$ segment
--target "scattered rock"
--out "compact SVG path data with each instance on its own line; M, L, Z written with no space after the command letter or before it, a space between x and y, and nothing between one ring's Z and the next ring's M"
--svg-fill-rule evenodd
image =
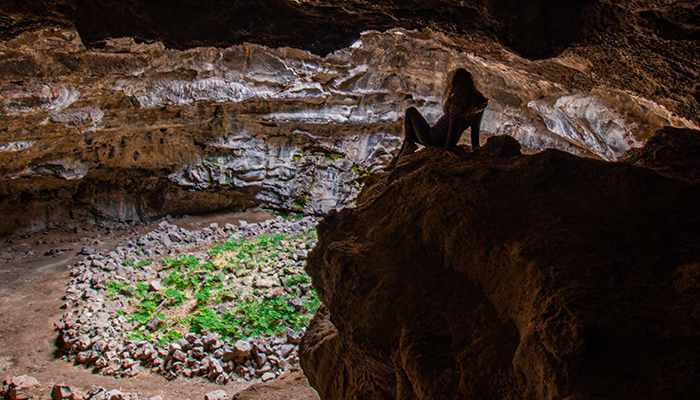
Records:
M238 340L234 345L234 346L235 357L240 357L246 359L250 357L252 348L251 344L249 342L242 340Z
M151 331L154 332L161 327L164 323L158 316L156 316L152 319L146 324L146 328Z
M216 390L205 394L204 399L207 400L229 400L231 397L223 390Z
M155 291L161 291L163 288L162 282L159 280L154 280L150 281L150 290Z
M296 347L296 346L289 344L285 344L287 345L282 345L277 351L277 355L278 353L279 357L283 359L288 357Z
M51 400L82 400L80 396L73 391L73 389L67 386L59 385L55 385L52 389L50 396L51 396Z
M291 367L284 360L285 356L292 360L303 333L289 330L284 338L250 338L232 343L215 333L200 334L186 333L183 338L163 345L141 341L127 340L127 334L133 329L119 311L129 304L136 292L135 282L146 282L151 291L163 291L163 279L168 276L146 264L136 265L142 260L150 260L155 253L171 254L164 245L166 236L173 242L195 247L223 241L229 238L250 238L264 232L269 235L299 232L314 228L317 220L311 216L298 220L287 220L280 217L261 224L228 224L225 230L214 224L198 231L186 231L167 221L161 221L156 229L107 253L84 250L84 258L71 269L72 279L66 291L66 314L56 323L68 351L67 359L76 363L90 365L100 374L118 377L134 377L144 368L161 374L168 378L202 376L220 384L226 384L236 375L243 379L256 379L268 371L276 375ZM261 267L268 275L246 276L240 279L251 287L254 278L260 291L272 289L283 294L275 268L293 268L277 261L270 265ZM167 322L154 316L150 321L139 329L155 333ZM107 285L112 280L126 284L114 298L107 299ZM209 255L201 252L187 253L203 261ZM103 390L94 396L107 396L107 392ZM292 266L300 271L302 264L297 263ZM288 248L299 243L287 243ZM226 312L226 306L222 305L221 311ZM128 396L111 393L111 396Z
M84 246L78 254L80 255L84 255L88 256L94 254L95 254L95 250L92 249L92 248L85 246Z
M275 284L275 280L268 278L258 277L255 281L254 286L260 288L270 288L274 286Z
M108 390L105 394L105 400L138 400L138 395L133 393L125 393L121 391L116 389Z
M33 398L35 394L33 389L40 387L39 383L35 378L25 375L8 378L3 385L3 392L10 400L24 400Z

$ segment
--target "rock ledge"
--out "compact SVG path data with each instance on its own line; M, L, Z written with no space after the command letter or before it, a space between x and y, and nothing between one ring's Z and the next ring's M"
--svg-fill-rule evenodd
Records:
M312 322L300 348L300 362L310 382L323 399L405 398L438 399L504 399L605 398L671 399L692 397L700 388L700 252L696 245L700 237L699 187L634 165L585 159L550 149L528 157L512 151L512 139L500 138L474 153L459 149L465 158L457 163L430 149L409 156L390 172L371 177L358 198L357 207L327 216L319 225L319 243L309 256L307 269L324 304ZM682 137L700 144L697 130ZM649 163L651 154L635 157Z

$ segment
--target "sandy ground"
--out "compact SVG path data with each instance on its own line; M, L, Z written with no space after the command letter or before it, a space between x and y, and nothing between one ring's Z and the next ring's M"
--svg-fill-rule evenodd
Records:
M159 394L165 400L203 399L206 393L222 389L231 395L246 389L251 384L233 381L224 387L200 378L167 380L161 376L144 372L131 379L118 379L94 374L83 366L75 366L60 358L60 349L56 346L57 334L53 324L59 320L63 312L61 308L66 286L69 280L69 269L79 258L78 254L85 245L99 251L112 249L123 241L140 237L158 224L153 223L148 225L74 228L68 230L58 229L22 237L6 239L0 242L0 382L9 377L26 374L37 379L41 385L41 398L48 398L54 384L68 385L83 393L94 385L136 393L143 399ZM240 394L240 398L309 399L318 398L299 371L282 379L255 386ZM189 216L169 221L188 229L200 229L216 221L221 227L226 223L236 223L241 219L253 224L275 216L264 211L242 213L193 217Z

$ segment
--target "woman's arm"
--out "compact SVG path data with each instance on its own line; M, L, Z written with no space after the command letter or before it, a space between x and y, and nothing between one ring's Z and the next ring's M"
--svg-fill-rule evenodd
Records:
M446 152L452 152L454 148L458 142L461 136L463 131L466 127L464 125L464 119L456 114L452 113L447 113L446 115L448 119L448 126L446 138L444 148Z

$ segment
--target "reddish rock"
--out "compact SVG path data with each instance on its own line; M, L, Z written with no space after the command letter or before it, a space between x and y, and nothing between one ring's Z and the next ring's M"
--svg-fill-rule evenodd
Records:
M81 396L80 396L73 391L73 389L68 386L59 385L55 385L52 389L50 396L52 400L81 400Z
M6 379L3 383L1 394L7 398L13 400L21 400L33 398L37 395L37 391L40 386L39 382L34 378L26 375L22 375Z
M403 159L393 171L369 177L355 207L327 216L319 226L319 243L310 255L307 268L323 304L302 341L300 359L306 376L323 399L401 398L406 399L575 399L604 398L667 399L692 398L700 391L700 226L700 186L638 166L585 159L550 149L533 155L516 155L510 137L491 138L481 151L458 150L464 158L458 162L442 155L442 149L427 149ZM698 131L685 134L688 163L700 156L692 151L700 142ZM653 153L637 158L649 161Z

